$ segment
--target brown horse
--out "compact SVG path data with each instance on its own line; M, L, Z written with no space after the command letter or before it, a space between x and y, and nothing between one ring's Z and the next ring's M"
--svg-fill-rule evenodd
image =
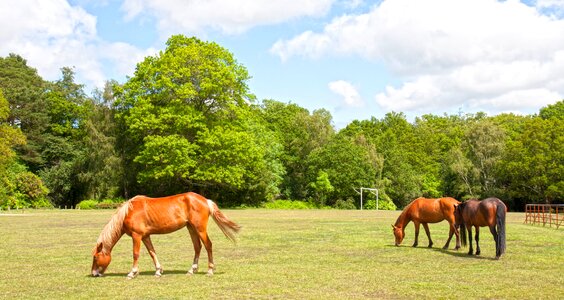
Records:
M157 258L156 253L150 238L150 234L164 234L176 231L184 227L188 229L194 246L195 254L192 267L187 274L194 274L198 269L198 262L202 242L206 248L208 256L208 275L213 275L214 265L212 251L212 244L207 233L207 225L210 214L227 238L235 242L235 234L240 230L240 226L230 220L222 213L214 202L192 192L159 198L152 198L144 196L137 196L124 203L105 226L98 239L93 252L93 260L91 272L92 276L102 276L111 261L111 251L114 246L125 233L133 238L133 267L127 278L132 279L139 274L138 263L141 241L145 245L154 263L156 270L155 276L161 277L163 269Z
M456 223L460 228L460 232L463 246L466 246L466 233L463 226L466 228L470 245L468 254L473 255L472 236L472 226L475 226L476 255L480 255L481 251L479 245L479 227L488 226L493 236L496 246L496 259L499 259L501 255L505 252L506 247L505 226L505 221L507 209L506 205L499 198L488 198L482 201L472 199L458 205L455 210Z
M396 221L395 225L392 225L395 238L395 245L399 247L405 235L405 228L410 221L414 221L415 231L415 239L413 247L417 247L420 224L422 224L426 232L429 242L428 247L431 248L433 244L430 234L428 223L437 223L447 219L450 225L449 237L443 249L447 249L454 233L456 236L456 250L460 249L460 240L459 233L455 226L454 207L461 203L455 199L450 197L434 199L428 199L421 197L411 202L402 212Z

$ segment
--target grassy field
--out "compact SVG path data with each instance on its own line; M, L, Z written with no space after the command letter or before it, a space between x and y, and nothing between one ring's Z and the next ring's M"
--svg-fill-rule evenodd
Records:
M153 241L164 269L164 277L155 278L152 263L147 251L143 248L140 261L141 274L134 281L125 278L131 267L131 239L125 235L114 249L112 262L104 278L90 278L91 251L101 230L112 214L112 210L92 211L77 210L27 211L23 213L0 213L0 256L3 260L0 272L0 298L29 299L76 298L175 299L205 298L244 299L254 298L327 299L374 298L411 299L495 298L500 299L562 299L564 295L564 230L523 224L525 214L509 213L507 230L507 254L500 260L494 260L495 246L488 230L482 230L481 257L466 256L467 248L458 252L440 250L447 237L448 223L430 225L436 248L426 248L427 240L422 229L419 248L412 248L414 226L409 224L402 247L394 247L391 226L400 212L371 211L304 210L300 211L252 210L224 210L228 216L243 226L237 246L230 243L210 219L210 237L214 243L216 272L213 277L205 276L207 258L204 250L200 262L200 273L190 277L185 275L192 262L193 249L186 229L168 235L154 236Z

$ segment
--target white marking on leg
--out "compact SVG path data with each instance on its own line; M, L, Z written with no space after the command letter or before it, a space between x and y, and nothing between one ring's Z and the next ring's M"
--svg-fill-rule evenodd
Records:
M127 277L128 279L132 279L136 277L137 276L139 272L138 268L133 268L130 273L128 273Z
M195 274L198 270L198 265L196 262L195 265L194 263L189 271L188 270L189 275L191 275Z
M157 264L156 269L156 270L155 276L157 277L161 277L162 275L163 269L161 265L159 264Z

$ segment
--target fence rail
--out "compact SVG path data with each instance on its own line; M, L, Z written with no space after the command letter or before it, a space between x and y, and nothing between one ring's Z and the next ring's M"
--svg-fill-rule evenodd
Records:
M553 223L557 229L564 223L564 204L527 204L525 212L526 212L525 224L541 225L545 226L548 224L551 228Z

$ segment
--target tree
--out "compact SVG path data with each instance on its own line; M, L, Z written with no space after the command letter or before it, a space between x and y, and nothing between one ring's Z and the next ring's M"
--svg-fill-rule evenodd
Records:
M248 74L246 69L236 61L231 53L217 44L177 35L170 38L165 51L154 57L148 57L138 65L135 74L121 87L116 87L118 120L122 122L127 134L120 143L130 155L125 163L134 167L124 169L135 172L134 179L144 187L139 193L166 194L190 190L199 191L210 197L223 197L221 201L229 201L225 195L239 193L243 190L256 192L257 185L265 189L273 186L261 184L257 174L276 179L279 168L268 170L267 166L273 162L268 151L276 147L277 142L253 116L253 109L250 105L254 99L247 87ZM263 194L272 194L272 190Z
M270 129L276 133L283 146L283 153L280 158L286 171L281 187L283 197L291 199L305 199L308 194L308 171L309 167L306 163L309 159L310 154L314 151L326 145L332 138L334 134L334 129L331 124L332 117L328 111L324 110L317 110L310 114L308 110L292 103L284 103L273 100L264 100L261 105L261 109L263 116Z
M48 191L39 177L32 173L26 170L25 166L17 163L14 148L16 146L25 144L25 137L19 128L15 128L8 123L10 113L8 101L4 97L0 88L0 207L4 208L17 207L39 207L50 206L49 202L46 198Z
M563 118L564 120L564 100L562 100L554 104L541 108L539 115L542 119L549 119L553 118L562 120Z
M334 188L333 192L326 191L327 197L327 204L332 205L339 199L347 199L353 194L355 188L371 186L375 186L377 182L377 174L383 162L380 155L375 155L374 151L374 147L368 144L363 136L355 136L351 137L344 134L339 133L324 146L317 149L312 152L307 163L309 167L308 174L309 182L317 182L320 178L320 174L326 173L328 176L328 180ZM310 185L310 196L317 197L318 190L321 186L317 185Z
M518 209L523 209L524 203L542 203L561 202L564 197L564 155L562 151L564 147L564 120L556 118L533 118L526 121L523 132L513 140L508 141L507 148L499 169L499 176L503 183L507 196L514 200Z
M327 197L330 193L334 191L334 187L331 185L328 174L325 172L320 170L316 179L308 185L313 191L315 201L318 206L321 207L325 206Z
M26 137L26 143L18 145L16 149L21 160L33 171L39 170L43 165L45 161L41 154L41 148L44 143L44 130L48 127L49 121L49 117L47 114L44 95L46 83L37 73L35 69L28 66L27 61L20 56L15 54L10 54L8 57L0 58L0 89L2 89L5 97L9 102L10 114L7 119L7 123L12 126L19 128Z

